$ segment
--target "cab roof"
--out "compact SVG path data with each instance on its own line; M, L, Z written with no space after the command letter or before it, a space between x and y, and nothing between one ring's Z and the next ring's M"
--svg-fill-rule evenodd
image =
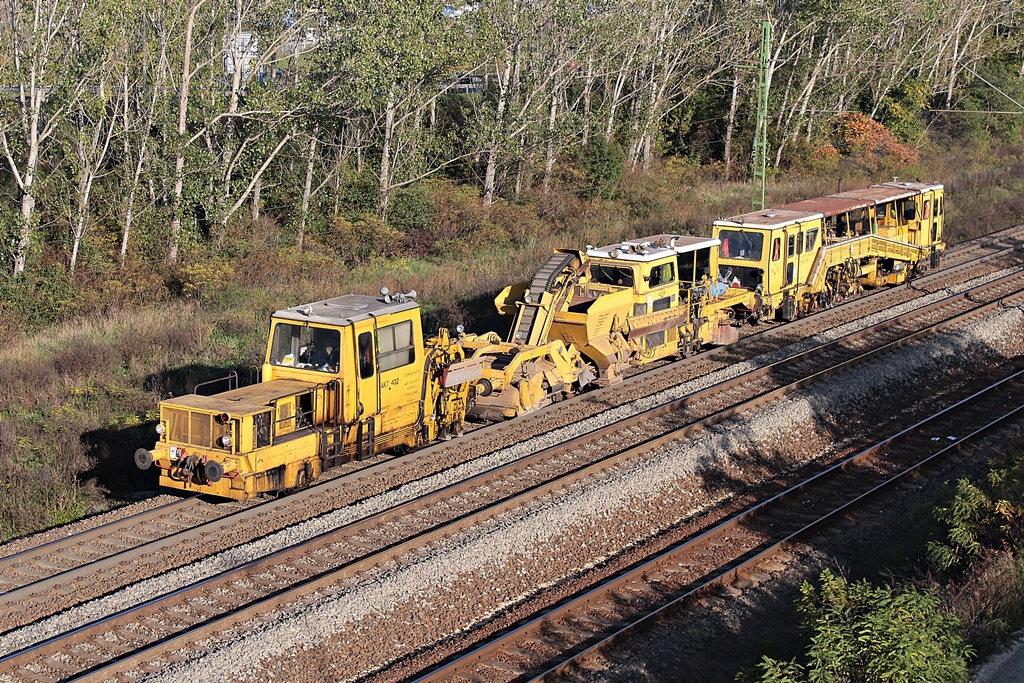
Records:
M779 229L797 223L806 221L824 216L821 212L813 212L780 207L752 212L720 220L714 221L714 226L729 227L749 227L763 229Z
M858 209L866 208L872 206L874 202L868 199L850 198L835 196L830 196L806 200L785 205L785 209L816 213L820 213L827 217L845 213Z
M754 227L764 229L776 229L814 218L837 215L860 208L864 208L916 195L923 192L942 189L944 185L936 183L904 182L893 182L874 185L862 189L852 190L819 198L786 204L781 207L751 212L715 221L713 225L724 227Z
M291 307L277 311L272 316L276 319L344 326L374 317L411 310L420 306L412 298L412 296L404 295L375 297L355 294L348 294L303 305Z
M834 196L840 198L866 200L876 204L881 204L908 197L918 194L917 190L906 188L899 186L893 187L882 185L874 185L866 188L844 192Z
M586 246L586 254L591 257L640 262L648 262L655 261L670 255L687 253L706 248L717 247L720 243L720 239L669 234L665 233L629 240L601 247Z

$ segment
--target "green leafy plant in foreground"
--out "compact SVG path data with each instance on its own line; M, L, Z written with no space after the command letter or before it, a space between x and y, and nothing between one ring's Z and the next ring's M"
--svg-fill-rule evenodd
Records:
M962 478L957 482L955 492L948 504L935 508L935 518L945 526L945 539L928 543L928 557L933 566L940 571L949 570L970 557L978 556L985 548L1020 547L1024 537L1024 447L1018 446L993 460L988 474L981 480Z
M765 657L758 666L761 675L754 680L774 683L807 681L813 683L880 682L903 683L948 683L967 680L967 660L972 654L971 648L964 642L960 620L940 610L940 600L934 594L911 587L900 589L889 586L876 587L865 581L849 582L826 569L820 576L820 587L804 582L797 610L803 615L803 626L809 634L810 642L803 658L781 661Z

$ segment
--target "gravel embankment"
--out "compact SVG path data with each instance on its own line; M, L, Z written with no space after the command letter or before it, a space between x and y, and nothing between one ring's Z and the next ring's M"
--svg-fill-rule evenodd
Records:
M918 563L927 535L926 528L939 490L964 477L984 477L990 458L1024 436L1024 421L1019 419L963 448L958 456L935 463L911 482L880 496L838 523L820 531L788 555L760 567L761 574L728 599L714 596L654 629L646 630L579 680L591 683L665 683L670 682L731 683L740 669L751 670L765 656L787 660L807 647L798 626L800 617L795 608L803 581L817 583L821 571L826 568L853 581L866 578L874 584L916 578L921 567ZM1020 681L1012 676L986 680L983 667L972 681Z
M250 560L377 511L538 450L576 435L616 421L650 406L688 394L757 366L761 366L812 345L813 341L807 340L785 350L736 365L622 407L607 411L595 417L528 442L496 452L486 457L356 505L292 527L259 540L128 587L110 595L1 637L0 652L7 652L27 645L76 625L102 617L210 575L228 570ZM940 292L833 331L820 335L814 339L832 339L867 325L942 298L949 293ZM791 414L780 418L782 424L794 424L794 420L814 422L821 413L805 407L800 417ZM756 440L764 441L762 448L770 445L772 436L758 433L749 420L744 426ZM736 434L728 435L719 449L735 448ZM977 284L1001 277L1008 272L1002 270L970 284ZM701 456L705 466L714 459L711 451L705 450ZM617 541L604 550L614 554L622 545ZM701 463L695 460L688 470L681 470L677 476L683 476ZM845 389L844 401L850 393Z
M357 583L340 587L298 614L248 626L227 643L208 643L213 652L199 660L178 665L154 680L249 678L285 677L305 681L332 669L332 679L359 676L396 658L430 646L439 635L473 628L542 588L560 583L666 528L699 514L722 498L702 484L746 465L751 459L767 461L796 444L814 457L824 456L834 445L855 407L909 394L911 387L924 396L928 377L939 377L970 365L1018 355L1022 315L1019 310L1004 310L882 359L871 368L830 378L810 391L778 401L752 415L663 449L656 457L608 471L609 477L572 488L540 505L510 513L461 537L436 544L428 555L411 557L363 576ZM890 421L899 423L898 411L887 410ZM770 469L793 465L780 459Z

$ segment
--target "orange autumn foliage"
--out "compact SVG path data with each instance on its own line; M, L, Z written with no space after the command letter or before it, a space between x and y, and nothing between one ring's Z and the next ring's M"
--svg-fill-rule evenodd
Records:
M841 114L837 119L833 131L832 141L834 146L843 156L856 156L864 163L875 167L912 164L917 162L919 157L917 150L902 143L882 124L861 113L854 112Z

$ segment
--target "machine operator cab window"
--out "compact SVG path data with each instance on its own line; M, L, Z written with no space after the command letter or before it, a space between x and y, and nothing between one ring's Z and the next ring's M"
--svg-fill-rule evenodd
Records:
M629 265L607 264L593 263L590 268L590 275L591 281L595 283L626 288L631 288L634 286L635 278L633 269Z
M675 263L668 262L663 264L652 267L649 274L646 278L648 287L652 289L675 282Z
M738 259L756 261L761 261L764 241L764 234L757 231L735 230L723 230L718 234L721 241L720 252L720 258L727 259Z
M272 365L277 365L327 373L338 373L340 334L338 329L282 322L277 322L274 328L273 337L268 362Z
M722 229L717 233L721 243L719 250L720 267L717 276L718 282L728 288L741 288L753 290L763 283L764 271L764 260L768 253L764 246L769 242L764 231L758 230ZM777 241L770 244L773 258L777 258L782 249L796 249L795 242L784 247Z
M704 276L710 276L711 246L681 253L677 257L680 285L685 288L696 286L700 283Z

